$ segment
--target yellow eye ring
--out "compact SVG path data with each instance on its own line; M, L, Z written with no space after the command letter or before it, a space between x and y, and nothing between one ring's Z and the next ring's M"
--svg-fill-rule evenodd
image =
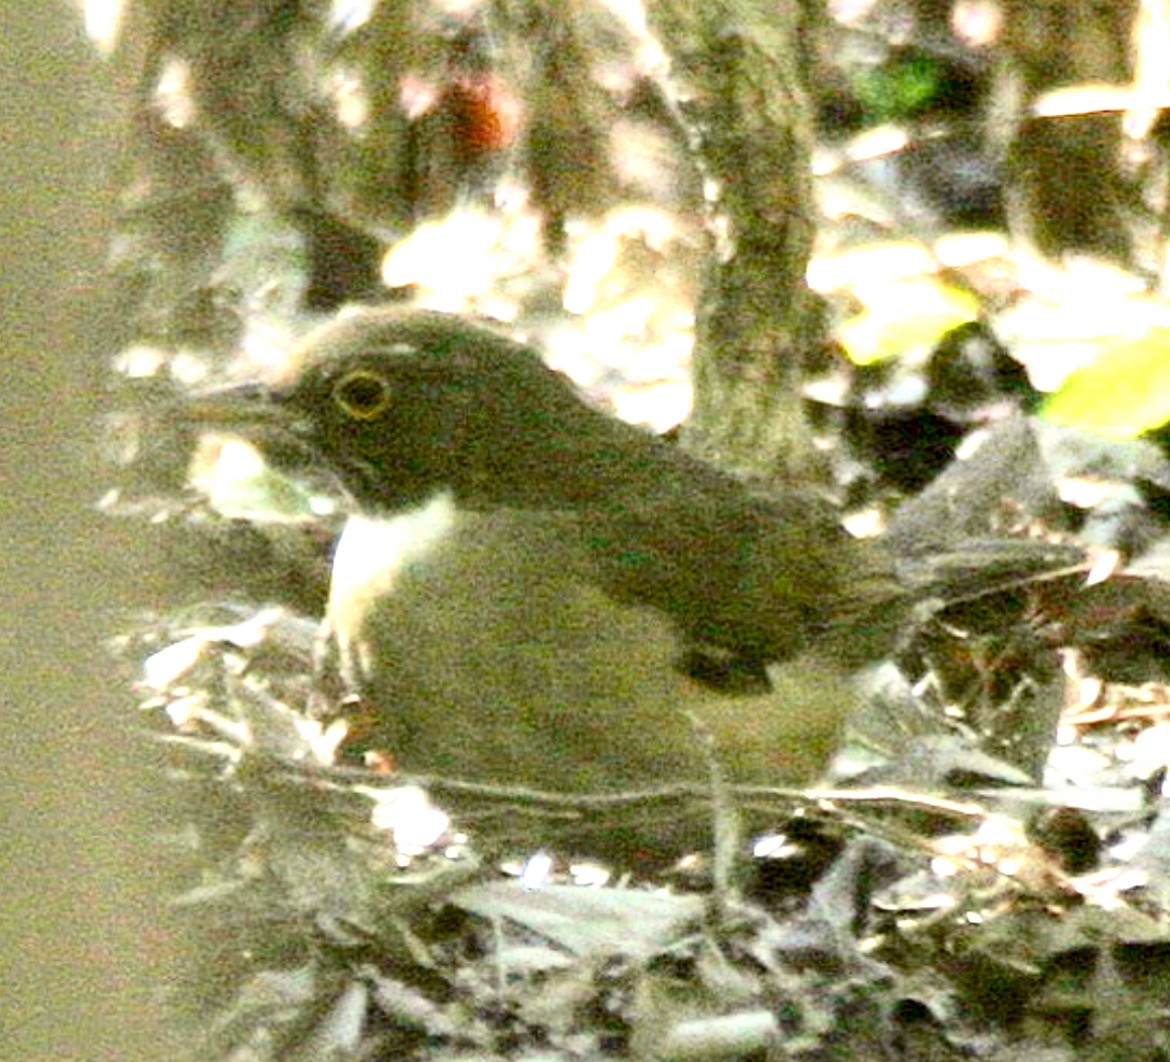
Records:
M355 370L342 378L333 386L332 397L345 413L356 420L370 420L376 418L389 406L391 399L391 388L385 378L379 374L368 370Z

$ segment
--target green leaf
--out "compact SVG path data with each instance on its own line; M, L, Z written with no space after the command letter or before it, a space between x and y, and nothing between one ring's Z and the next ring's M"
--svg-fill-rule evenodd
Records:
M912 116L933 100L939 93L942 81L939 64L926 56L912 55L860 73L855 77L854 89L865 111L877 121L892 121Z

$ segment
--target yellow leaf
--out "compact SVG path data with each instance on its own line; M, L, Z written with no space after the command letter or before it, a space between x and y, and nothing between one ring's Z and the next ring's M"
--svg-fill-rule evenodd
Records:
M1052 423L1077 427L1112 439L1129 439L1158 427L1170 420L1170 327L1153 327L1142 337L1121 339L1103 345L1099 354L1091 363L1075 371L1045 405L1042 415Z
M870 282L855 289L854 293L865 306L864 310L839 328L838 337L854 363L864 365L913 350L933 347L943 335L958 326L979 318L979 304L973 295L928 275L882 282Z

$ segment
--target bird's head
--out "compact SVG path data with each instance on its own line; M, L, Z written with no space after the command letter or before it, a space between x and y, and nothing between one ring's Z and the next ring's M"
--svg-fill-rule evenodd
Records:
M608 431L609 419L586 406L563 377L544 366L534 351L457 317L415 310L369 309L344 315L309 336L291 356L279 384L222 388L197 396L191 405L193 419L223 424L257 439L266 453L300 454L329 468L360 508L374 513L395 511L423 502L444 489L469 506L555 504L556 486L590 448L585 440Z

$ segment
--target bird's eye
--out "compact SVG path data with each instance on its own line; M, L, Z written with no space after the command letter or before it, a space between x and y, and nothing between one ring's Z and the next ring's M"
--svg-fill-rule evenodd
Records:
M389 384L383 376L367 370L356 370L346 375L337 382L333 390L333 398L346 414L357 420L367 420L375 418L383 412L391 402L391 392Z

